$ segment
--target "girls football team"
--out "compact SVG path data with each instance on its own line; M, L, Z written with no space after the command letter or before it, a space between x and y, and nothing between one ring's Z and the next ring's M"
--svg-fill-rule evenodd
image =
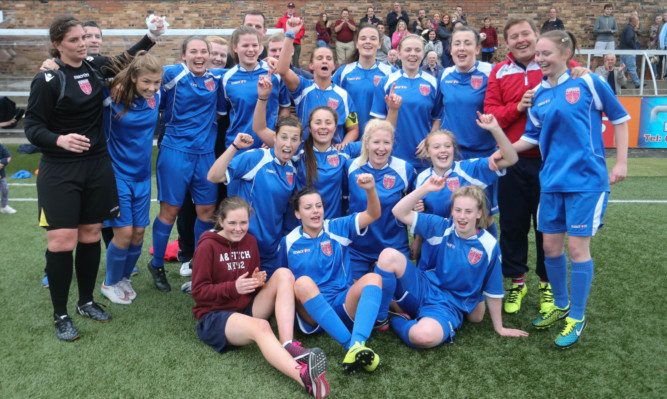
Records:
M66 125L66 108L54 106L57 94L40 72L31 91L25 129L31 141L45 149L38 184L42 226L47 227L47 264L58 339L72 341L79 335L66 311L66 297L74 262L79 282L79 314L104 322L112 318L92 300L91 285L98 271L100 221L114 228L114 238L108 248L106 275L101 291L112 303L129 304L137 296L128 278L139 257L148 220L152 132L161 109L167 126L157 161L159 213L153 224L154 255L148 267L159 291L170 291L162 260L171 228L188 190L196 206L195 237L200 237L193 261L191 289L199 338L219 352L256 342L267 362L306 388L314 397L327 397L329 388L325 375L327 360L321 348L307 349L292 339L295 324L305 335L324 330L345 348L344 369L374 371L380 362L379 354L365 345L373 330L392 328L409 347L429 348L451 340L464 321L481 322L487 307L495 331L502 336L528 336L525 331L503 327L501 309L503 289L499 249L492 215L498 211L493 195L494 182L517 160L517 152L539 145L544 159L538 229L543 232L546 263L556 302L532 324L544 330L565 319L565 326L554 342L563 349L576 343L588 321L584 313L593 272L589 241L601 226L610 185L624 179L627 171L627 114L605 81L592 73L573 80L567 66L577 46L573 36L558 30L539 37L535 57L545 77L535 92L524 137L512 145L492 115L481 112L490 65L475 61L480 49L479 34L467 26L451 33L452 66L438 79L420 73L424 42L419 36L407 34L396 42L403 69L395 70L375 60L381 37L373 25L360 28L354 56L336 72L331 49L318 47L311 58L314 80L301 79L288 68L294 35L303 24L298 18L291 19L279 61L257 61L262 48L255 30L241 26L232 36L231 47L238 65L229 70L206 70L212 44L200 37L190 37L182 44L182 63L162 68L154 57L144 52L111 60L83 62L82 27L73 17L54 19L51 39L66 76L112 63L117 77L103 90L102 80L91 82L96 99L84 102L92 114L104 105L104 118L91 127ZM89 173L103 173L100 184L85 185L81 201L56 201L50 188L84 179L66 168L85 161ZM614 126L619 157L608 177L601 134L601 112L605 112ZM216 113L232 116L224 153L215 161ZM86 196L95 194L104 199L107 215L86 204ZM228 184L228 194L215 213L216 183ZM289 93L294 97L299 118L284 116ZM55 109L53 122L42 119L37 111L47 106ZM75 202L80 209L66 219L56 214ZM568 260L563 250L566 234L572 267L568 292ZM68 86L65 93L74 105L84 100ZM266 321L274 312L279 330L277 338ZM407 228L416 237L410 247ZM103 124L107 144L100 139Z

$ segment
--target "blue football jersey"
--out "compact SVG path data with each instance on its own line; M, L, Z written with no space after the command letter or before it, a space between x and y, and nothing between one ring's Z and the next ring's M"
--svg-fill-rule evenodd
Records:
M216 113L221 110L221 105L217 101L217 93L220 81L220 77L208 71L202 77L197 77L189 71L185 64L179 64L164 67L161 89L162 93L160 109L164 110L163 115L166 124L164 137L160 145L184 152L196 154L213 153L217 132L217 118Z
M357 62L344 65L337 70L332 79L333 83L341 87L347 91L352 99L357 110L359 125L359 140L361 139L367 122L371 119L370 114L373 101L375 88L383 77L388 75L395 69L389 65L378 61L369 69L365 69Z
M251 214L249 232L256 238L261 258L274 258L277 254L278 245L282 236L282 230L284 214L294 187L296 170L291 161L281 165L275 154L273 149L254 149L234 156L227 170L226 176L228 183L234 181L238 183L230 185L230 191L228 195L236 195L246 199L254 210Z
M402 71L396 71L381 79L375 90L373 104L371 110L371 116L382 119L387 118L388 108L385 102L385 95L389 94L394 83L396 84L394 92L402 97L402 105L398 114L394 145L392 155L409 162L416 167L422 165L422 161L414 154L418 145L432 129L433 121L442 119L442 101L438 81L431 74L419 72L415 78L411 79Z
M105 97L103 104L104 108L104 129L107 139L107 145L116 177L127 180L142 181L151 178L151 167L154 131L159 114L160 94L159 90L152 98L147 99L137 96L122 119L117 117L123 110L123 104L118 104L112 101L108 87L102 91Z
M602 111L606 114L612 124L616 125L629 120L629 116L604 78L594 74L589 74L577 79L571 79L569 70L558 79L558 86L552 87L547 81L546 76L537 88L533 101L533 105L529 110L525 133L520 139L540 146L543 161L540 173L541 192L594 192L609 191L609 185L602 131Z
M483 113L488 78L493 66L489 63L477 61L469 71L463 72L457 71L456 66L449 67L444 70L440 79L440 87L443 99L444 111L441 127L454 133L457 139L457 144L462 150L482 152L496 148L496 142L491 133L479 127L475 121L477 117L477 111Z
M349 270L348 248L351 243L364 235L366 230L359 230L358 214L357 213L348 216L324 221L323 228L318 237L311 237L303 231L301 226L297 227L282 239L278 260L279 267L288 267L297 279L303 275L312 278L327 301L331 303L338 294L352 285L352 277Z
M430 260L429 267L424 274L431 284L438 287L442 296L464 313L470 313L483 298L482 295L495 298L502 298L504 294L502 278L501 257L499 246L495 238L489 233L482 229L477 234L465 239L457 235L453 221L439 216L420 213L415 212L411 232L422 236L428 244L434 246L434 253Z
M238 133L246 133L253 136L254 142L251 148L260 148L263 143L252 129L253 118L258 95L257 84L261 76L266 76L271 68L262 60L252 72L238 65L230 69L223 75L219 91L219 101L222 105L222 114L229 114L230 122L226 137L226 147L230 147ZM273 86L272 91L268 98L266 108L266 123L268 128L274 130L278 117L280 107L290 107L290 100L288 91L279 75L270 75Z

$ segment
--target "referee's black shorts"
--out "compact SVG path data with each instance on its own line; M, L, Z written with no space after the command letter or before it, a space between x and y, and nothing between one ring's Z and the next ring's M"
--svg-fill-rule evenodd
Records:
M37 184L39 215L39 225L49 230L68 228L76 228L82 224L95 224L118 216L119 210L119 203L116 183L111 163L110 157L106 154L99 157L62 162L42 159L40 163Z

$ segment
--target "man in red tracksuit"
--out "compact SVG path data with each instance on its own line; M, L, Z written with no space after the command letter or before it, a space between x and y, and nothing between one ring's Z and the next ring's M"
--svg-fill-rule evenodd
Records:
M305 23L298 32L294 32L295 36L294 41L294 52L292 56L292 65L300 69L299 61L301 46L301 40L305 33ZM295 5L292 1L287 4L287 11L284 16L279 19L276 25L276 28L282 29L286 32L290 30L289 26L287 26L287 21L291 18L297 16L295 12Z
M536 272L539 277L540 311L547 311L553 304L553 296L544 264L544 252L542 246L542 234L536 230L537 223L536 219L540 193L539 171L542 163L539 147L519 153L519 162L506 170L506 175L499 179L498 198L500 213L500 238L499 242L502 254L502 266L504 278L512 278L512 285L504 306L505 312L516 313L520 310L522 299L526 294L525 275L527 271L528 236L532 222L535 229L536 257ZM527 116L526 111L532 104L533 90L540 82L543 76L542 72L534 59L538 32L534 21L526 18L515 18L508 21L503 30L503 34L510 52L507 56L507 60L496 64L489 77L483 112L493 114L511 142L517 141L524 134ZM578 66L577 62L571 61L570 67Z

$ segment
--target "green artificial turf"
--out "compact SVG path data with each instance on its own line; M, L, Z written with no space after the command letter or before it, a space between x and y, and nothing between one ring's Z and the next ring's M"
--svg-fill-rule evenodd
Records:
M503 316L505 326L525 329L531 333L527 338L503 338L494 333L488 314L481 324L464 324L453 342L430 350L413 350L404 345L392 331L374 333L368 343L383 359L375 374L359 372L349 375L342 372L343 349L324 333L310 338L297 333L304 345L324 348L329 360L328 376L332 398L545 398L614 397L659 398L667 396L665 372L667 365L666 315L662 307L667 303L665 239L667 235L667 203L609 203L605 217L605 227L593 238L591 249L596 267L587 310L588 326L578 345L567 351L557 350L552 343L559 329L541 332L529 328L538 311L537 278L532 271L527 275L528 292L521 313ZM0 286L0 398L9 398L290 398L307 397L301 387L269 366L255 345L219 354L198 340L191 310L194 300L177 289L186 279L178 276L179 263L166 264L173 290L169 293L157 292L145 267L149 259L151 228L147 228L145 248L138 265L141 273L132 280L139 297L129 307L111 304L96 292L95 296L115 318L105 325L73 316L82 338L72 343L59 342L55 337L48 291L40 286L44 266L45 232L36 226L36 202L11 202L11 198L35 198L36 192L32 186L10 186L10 204L19 212L14 215L0 214L0 245L2 256ZM667 183L665 159L630 159L630 178L612 188L611 199L642 199L667 200ZM21 155L10 145L14 158L7 172L36 169L39 155ZM70 292L69 312L73 314L78 291L74 282ZM104 276L104 254L98 277L98 288ZM9 179L10 183L34 183L34 178L23 180ZM152 203L151 218L157 211L157 203ZM658 176L633 171L657 171Z

